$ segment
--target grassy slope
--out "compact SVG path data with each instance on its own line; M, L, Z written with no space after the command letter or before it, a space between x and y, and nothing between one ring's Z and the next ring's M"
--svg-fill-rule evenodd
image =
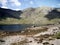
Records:
M20 19L8 18L4 20L4 18L1 22L0 20L0 24L51 24L58 23L60 20L59 18L51 19L53 20L48 20L48 19L44 17L49 11L53 9L54 8L44 7L39 8L41 7L37 8L30 8L23 10L23 13L21 15L22 18Z

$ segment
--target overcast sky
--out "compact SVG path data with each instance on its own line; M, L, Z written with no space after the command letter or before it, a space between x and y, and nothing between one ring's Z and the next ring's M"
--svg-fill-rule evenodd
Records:
M31 7L39 7L43 6L52 7L56 7L60 8L60 0L0 0L0 7L5 8L7 8L15 10L20 10Z

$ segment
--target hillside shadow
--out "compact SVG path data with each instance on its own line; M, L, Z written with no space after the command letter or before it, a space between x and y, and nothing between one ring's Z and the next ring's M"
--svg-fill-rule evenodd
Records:
M8 9L0 8L0 20L8 18L13 18L20 19L20 15L22 14L22 11L16 11Z
M44 16L49 20L51 20L56 18L60 18L60 12L56 9L53 10L46 15Z

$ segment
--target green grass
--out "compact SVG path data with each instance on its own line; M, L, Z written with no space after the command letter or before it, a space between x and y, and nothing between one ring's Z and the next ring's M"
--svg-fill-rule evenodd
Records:
M54 19L49 21L48 19L41 16L37 16L33 18L33 17L28 18L30 17L26 18L18 19L11 18L8 18L4 20L0 21L0 24L43 24L41 25L48 24L55 24L59 22L60 20L60 19Z
M55 38L60 39L60 32L54 35Z

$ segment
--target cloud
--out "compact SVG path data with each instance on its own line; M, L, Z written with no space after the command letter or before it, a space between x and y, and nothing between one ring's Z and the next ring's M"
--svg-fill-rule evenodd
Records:
M21 6L21 2L18 1L18 0L0 0L0 3L2 5L1 8L10 8L10 9L15 9L13 8L14 6L18 7L18 6ZM16 10L19 10L19 9L16 9ZM9 7L10 5L11 7ZM9 3L9 4L8 4ZM13 6L13 7L12 6Z
M34 2L32 1L30 1L30 4L34 4Z
M17 11L22 10L20 9L13 9Z
M8 8L7 5L7 0L0 0L1 5L2 3L2 8Z
M13 4L11 5L21 6L21 2L20 2L17 0L11 0L9 1Z
M2 8L9 8L6 6L2 6Z

